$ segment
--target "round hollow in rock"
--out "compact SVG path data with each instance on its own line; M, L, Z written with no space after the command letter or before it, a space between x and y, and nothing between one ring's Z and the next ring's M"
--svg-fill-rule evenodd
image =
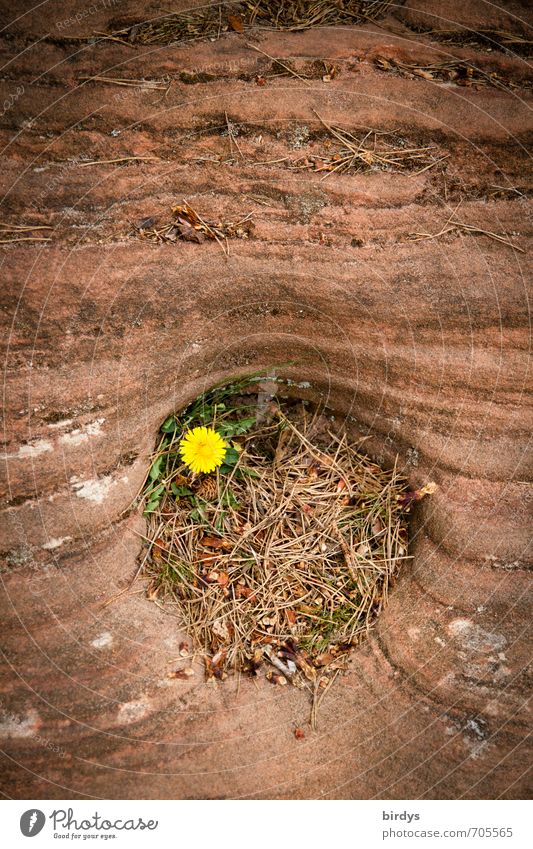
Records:
M389 585L407 558L407 511L413 498L396 466L386 471L364 453L363 445L351 442L343 419L304 400L282 398L272 378L250 377L206 391L181 412L164 420L143 491L143 509L148 521L148 548L142 553L144 573L149 579L149 597L172 606L193 641L193 649L203 655L207 677L224 678L231 670L266 675L273 683L324 686L346 665L349 650L362 639L386 602Z

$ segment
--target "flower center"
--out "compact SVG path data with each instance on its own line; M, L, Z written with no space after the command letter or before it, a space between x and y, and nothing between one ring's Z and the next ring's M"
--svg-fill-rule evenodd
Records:
M198 443L198 453L201 457L206 458L210 453L210 444L205 440L203 440Z

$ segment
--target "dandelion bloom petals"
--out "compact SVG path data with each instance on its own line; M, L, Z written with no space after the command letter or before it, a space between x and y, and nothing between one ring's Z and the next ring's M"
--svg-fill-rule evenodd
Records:
M226 444L220 435L215 431L204 426L189 429L180 442L179 451L185 464L190 468L193 473L209 473L222 464L227 448Z

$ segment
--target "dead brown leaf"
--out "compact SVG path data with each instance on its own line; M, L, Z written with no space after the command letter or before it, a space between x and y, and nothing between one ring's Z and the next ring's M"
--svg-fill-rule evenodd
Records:
M242 19L237 15L228 15L228 23L230 30L239 33L244 33L244 24Z
M255 600L256 596L252 588L239 584L235 585L235 594L237 598L250 600L251 601Z
M205 535L200 539L200 544L204 547L213 549L217 550L221 549L230 550L233 548L233 544L229 540L219 537Z
M205 240L205 235L191 226L187 221L178 220L176 227L183 239L187 241L195 242L199 244L203 243Z
M436 490L437 486L434 482L430 482L420 489L418 490L405 492L398 496L398 502L401 508L408 511L413 504L423 499L427 495L433 494Z
M270 670L266 673L266 677L272 684L276 685L283 686L287 685L287 681L286 677L282 674L272 670Z
M335 659L334 655L330 652L325 652L320 654L315 658L314 662L316 666L321 667L327 666L332 663Z
M193 676L194 676L194 670L191 668L187 668L185 669L172 671L168 673L166 677L170 679L176 679L187 680Z

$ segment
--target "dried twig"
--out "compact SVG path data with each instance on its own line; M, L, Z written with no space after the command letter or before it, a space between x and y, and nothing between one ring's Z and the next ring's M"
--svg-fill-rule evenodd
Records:
M172 207L173 220L161 226L157 225L153 219L149 219L136 226L135 232L142 237L159 242L176 242L180 240L202 243L206 239L215 240L221 247L225 255L229 255L228 238L247 238L253 226L252 221L252 213L249 213L237 222L230 222L215 224L204 219L186 200L180 205Z
M451 216L439 231L433 234L427 233L415 233L409 234L409 238L414 241L433 239L452 233L462 232L477 235L483 235L508 247L521 253L525 253L524 249L509 240L507 236L490 231L474 225L470 225L455 219Z
M79 80L86 82L92 81L126 87L144 88L150 90L168 90L168 81L162 81L138 79L116 78L95 75L93 76L81 76Z
M358 23L365 21L374 21L383 15L391 4L391 0L345 0L341 3L336 0L313 0L313 2L277 3L270 0L241 0L241 2L208 4L202 8L177 14L170 13L154 21L140 23L114 32L106 37L124 44L167 44L206 38L218 39L224 32L234 28L230 25L230 16L239 20L239 30L251 27L266 29L297 31L317 27Z
M300 75L289 66L279 59L272 56L257 46L247 42L246 46L260 53L283 68L291 75L303 82L305 85L309 86L310 82L306 79Z
M47 236L37 236L29 235L34 231L51 230L54 228L49 225L37 225L11 224L0 221L0 244L6 244L29 241L50 242L51 238Z
M434 82L452 82L460 86L485 85L491 85L506 91L519 87L531 88L531 82L527 80L514 81L503 77L495 72L489 72L464 60L452 60L445 62L420 65L383 57L377 57L374 62L380 70L388 72L392 71L404 76L419 78Z
M433 155L436 148L432 146L421 147L410 147L390 134L370 129L360 139L348 131L327 123L317 111L313 110L319 121L337 142L341 143L341 149L332 156L304 160L304 167L312 166L314 171L325 171L324 180L330 173L373 168L388 170L403 169L424 163L424 167L415 173L419 173L444 161L448 155L435 159Z
M95 31L94 36L96 36L102 40L107 40L116 42L129 47L133 49L133 44L126 39L119 38L116 34L111 34L99 31ZM126 32L125 30L120 32Z
M230 150L233 155L233 145L234 143L239 154L241 158L244 158L242 152L234 135L233 126L228 118L227 112L225 112L225 117L227 126L229 141L230 139Z
M159 157L151 156L129 156L106 160L100 160L84 161L78 162L79 167L86 167L107 164L115 164L133 161L160 161Z

